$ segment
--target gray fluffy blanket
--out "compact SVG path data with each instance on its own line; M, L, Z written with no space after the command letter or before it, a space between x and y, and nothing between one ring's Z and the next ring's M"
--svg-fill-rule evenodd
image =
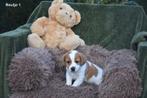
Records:
M94 46L87 46L79 47L77 50L85 54L90 61L96 64L100 65L104 67L105 71L104 81L98 86L93 85L84 83L84 84L79 87L75 88L66 86L65 83L65 69L62 64L61 59L62 55L67 52L66 51L57 49L41 49L27 48L16 54L12 60L9 69L8 79L12 94L11 94L10 98L136 98L140 95L142 90L141 85L141 80L139 76L139 73L137 69L137 62L135 56L135 52L126 49L109 51L97 45L92 45Z

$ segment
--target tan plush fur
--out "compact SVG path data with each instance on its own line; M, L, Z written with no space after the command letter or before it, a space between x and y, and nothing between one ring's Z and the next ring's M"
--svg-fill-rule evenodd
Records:
M85 45L85 42L77 35L72 31L71 27L78 24L80 22L81 18L80 13L72 8L68 4L64 3L63 4L63 0L54 0L51 5L48 11L49 15L49 17L48 18L43 16L43 17L38 18L32 25L31 27L32 35L31 33L28 37L28 42L29 46L34 47L41 47L39 48L45 47L54 48L59 47L57 48L69 50L77 48L79 46ZM32 34L35 33L35 35Z

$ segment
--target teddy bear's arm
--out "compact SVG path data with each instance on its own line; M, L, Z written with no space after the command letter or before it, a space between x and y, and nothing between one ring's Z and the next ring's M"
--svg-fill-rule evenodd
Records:
M28 44L30 47L37 48L44 48L45 47L45 43L44 42L40 37L38 34L34 33L33 34L29 34L27 40L28 40Z
M39 35L39 36L43 36L45 33L45 28L44 28L48 23L49 19L48 21L48 18L43 16L44 17L39 18L32 24L31 29L32 33L35 33Z

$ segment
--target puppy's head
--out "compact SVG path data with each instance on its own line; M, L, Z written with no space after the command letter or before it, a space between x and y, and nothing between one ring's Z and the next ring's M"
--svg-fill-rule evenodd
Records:
M69 70L71 72L77 72L86 62L86 57L81 53L75 50L73 50L63 55L63 60L65 67L66 65L66 70Z

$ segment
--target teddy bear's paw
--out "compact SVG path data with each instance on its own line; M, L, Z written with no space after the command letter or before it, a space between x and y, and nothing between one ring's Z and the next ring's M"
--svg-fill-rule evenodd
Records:
M84 46L86 45L84 40L81 39L81 44L79 45Z
M45 44L41 38L35 33L28 35L27 41L28 39L28 44L30 47L37 48L44 48L45 46Z
M80 46L83 46L86 45L84 40L79 37L79 35L73 35L72 38L75 38L73 40L77 40L75 41L76 45L78 44L78 46L77 47ZM79 43L79 44L78 43Z

